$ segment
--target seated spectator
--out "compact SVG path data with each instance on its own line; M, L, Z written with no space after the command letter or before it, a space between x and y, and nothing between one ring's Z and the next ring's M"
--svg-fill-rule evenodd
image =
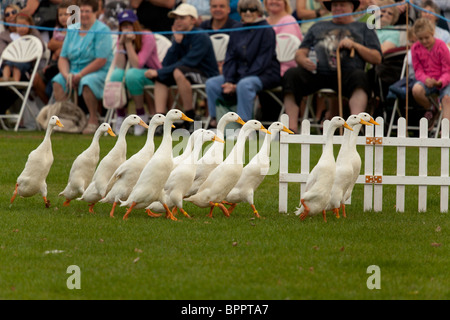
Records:
M102 98L106 76L113 57L112 52L112 42L111 35L106 33L111 29L96 19L96 13L98 10L98 1L94 0L78 0L77 4L80 8L80 28L78 32L74 30L67 33L63 45L58 64L60 73L52 79L54 96L57 101L63 101L67 99L66 81L71 73L73 76L73 86L78 89L78 95L82 95L89 112L89 119L87 125L82 134L93 134L97 129L99 122L98 116L99 106L99 102Z
M19 37L15 26L8 24L15 24L15 20L17 16L21 11L20 7L13 4L5 5L3 14L4 22L8 25L4 25L5 30L0 33L0 56L5 48L15 39ZM2 101L0 104L0 113L4 114L6 110L18 99L17 95L8 89L3 87L4 88L0 88L0 94ZM32 28L30 34L37 37L42 40L40 32L36 29ZM2 76L1 69L0 71L0 77Z
M23 78L26 78L26 74L30 72L33 66L33 62L16 62L5 60L2 65L3 81L19 81ZM23 13L19 13L16 17L15 22L18 26L16 26L16 30L18 37L14 41L19 39L24 36L31 35L31 31L32 29L28 26L33 26L34 22L32 18L28 15Z
M245 122L253 118L253 110L254 100L258 92L264 89L269 89L280 84L280 65L277 59L276 52L276 37L273 28L257 28L261 26L268 25L267 21L263 18L263 8L259 0L240 0L238 4L238 10L241 15L243 26L248 28L231 33L223 69L223 75L221 75L208 79L206 83L206 88L209 112L212 119L211 126L216 125L216 101L219 99L225 99L233 97L237 100L237 112Z
M440 18L436 16L431 13L425 11L421 11L421 17L425 18L431 21L435 26L435 32L434 37L443 41L447 44L450 44L450 33L446 30L441 28L437 25ZM439 15L440 13L440 8L431 0L427 0L422 3L422 8L426 10L434 13Z
M299 24L292 15L292 9L288 0L264 0L264 6L268 15L266 19L269 24L272 25L276 35L285 33L294 35L296 37L301 41L303 37ZM261 92L259 95L259 99L261 107L261 121L277 121L282 107L266 92ZM282 77L289 68L297 66L294 58L290 61L280 63L280 74ZM275 93L282 101L282 93Z
M414 23L414 33L418 40L411 49L415 77L417 81L412 88L412 93L415 100L428 111L424 116L433 123L438 112L428 99L429 95L435 93L439 95L443 110L443 118L450 119L450 53L446 44L442 40L434 38L435 30L435 26L429 19L421 18Z
M155 105L156 113L166 113L166 109L169 93L169 87L173 85L177 85L179 94L182 102L184 113L191 118L195 118L195 112L193 108L193 101L191 84L201 84L205 82L207 78L214 76L218 74L218 68L212 44L209 36L205 33L183 33L186 32L200 30L194 26L198 17L197 10L191 5L183 3L177 7L174 11L169 12L169 17L174 18L172 45L167 52L162 64L162 68L158 70L154 69L148 69L145 74L149 79L155 80Z
M149 33L141 34L143 30L136 16L132 10L124 10L118 16L119 26L121 32L137 32L137 34L132 33L120 35L115 56L115 68L111 76L110 81L121 81L125 76L125 84L135 104L136 113L148 124L149 115L145 113L144 102L144 86L149 85L154 85L153 81L145 77L146 68L151 68L157 70L161 68L161 64L158 58L155 36ZM116 130L118 131L126 115L126 107L117 110ZM142 135L146 129L141 126L135 126L134 135ZM154 106L149 106L149 111L154 114ZM129 67L125 75L125 68L128 61Z
M296 5L296 11L297 17L301 20L311 20L330 15L329 11L325 7L322 0L297 0ZM309 21L307 22L301 22L300 26L303 36L307 33L309 29L316 21Z
M205 30L213 30L228 29L240 27L243 25L241 23L229 17L230 11L230 0L210 0L210 7L211 19L202 21L199 27ZM226 31L222 33L230 34ZM211 32L210 35L215 33Z
M268 14L266 19L269 24L272 25L276 35L283 33L287 33L292 34L297 37L301 40L303 40L303 36L299 26L295 19L292 15L292 9L288 0L264 0L264 6ZM286 70L297 65L294 58L292 61L284 62L280 64L281 72L281 76L283 76Z
M52 93L52 88L51 79L59 73L58 65L58 61L62 48L65 36L66 36L67 22L70 15L67 11L67 8L71 5L75 3L74 0L65 0L59 4L57 12L57 22L52 37L48 43L47 47L51 52L51 59L48 64L43 70L39 70L34 79L33 88L35 92L44 104L47 104Z
M450 1L446 0L434 0L435 4L440 8L440 14L446 18L446 22L445 20L443 20L444 22L447 26L447 30L450 30Z
M388 51L400 46L400 32L392 28L396 23L399 17L399 13L396 6L382 8L380 14L380 19L381 29L376 29L377 35L379 39L381 45L381 49L383 54ZM394 0L378 0L377 5L381 7L395 4Z
M368 78L365 72L366 63L377 64L381 63L381 49L375 30L367 28L366 23L356 22L351 14L346 16L335 17L330 21L320 21L314 24L305 36L301 45L296 54L296 60L299 66L288 70L283 77L284 100L286 112L289 116L289 126L292 131L297 132L298 126L299 108L302 98L314 93L323 88L329 88L338 91L336 56L337 48L340 48L342 75L342 96L349 98L350 114L356 114L365 111L368 102L368 98L373 92ZM332 0L324 3L331 12L333 16L353 13L357 8L360 1L342 0ZM313 46L317 54L318 65L312 62L308 56ZM350 54L354 50L354 57Z

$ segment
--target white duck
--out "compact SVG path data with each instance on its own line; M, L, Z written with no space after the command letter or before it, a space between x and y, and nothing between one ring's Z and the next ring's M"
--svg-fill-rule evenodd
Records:
M186 196L189 196L195 194L211 172L216 167L223 162L224 148L224 144L220 143L213 143L201 158L197 167L196 175L193 183L191 187ZM216 133L218 137L222 140L224 140L224 133L226 125L232 122L236 122L242 125L246 124L239 116L236 112L229 112L220 118L218 123Z
M164 193L166 194L168 187L168 183L174 170L178 167L177 166L187 159L189 159L192 154L194 146L195 140L198 137L206 130L202 129L197 129L189 136L188 141L182 153L179 155L173 158L173 165L171 173L164 187ZM155 214L155 212L161 213L166 211L164 207L162 202L156 201L146 207L146 211L149 216L153 217L157 217L162 216L159 214ZM165 198L167 206L170 208L174 205L168 203L168 198Z
M344 202L344 196L353 181L353 169L352 162L355 155L352 151L352 147L350 139L353 134L357 135L362 125L371 125L370 123L365 121L355 114L348 117L346 122L354 131L345 130L343 137L343 141L340 150L336 159L336 171L334 183L331 192L331 198L326 210L332 210L335 214L338 219L339 217L339 210ZM355 146L354 145L356 151L356 144Z
M294 133L287 128L280 122L275 122L270 125L268 129L271 133L271 135L266 135L263 143L259 151L244 168L238 182L229 193L226 198L225 201L230 204L231 202L231 207L228 208L228 212L231 214L238 202L248 202L257 218L261 217L255 207L253 199L255 190L257 189L264 179L270 167L270 155L271 143L278 137L277 133L283 131L292 134Z
M165 203L163 198L164 194L164 186L173 168L172 141L171 128L174 121L182 119L183 120L193 122L193 120L187 117L184 113L177 109L171 109L166 115L166 119L164 125L164 130L162 142L153 156L143 169L139 178L126 201L121 201L121 206L127 206L129 207L123 219L127 219L133 208L144 208L156 201L161 201L166 211L166 217L171 219L176 220Z
M145 128L149 127L139 116L132 114L125 119L120 129L117 141L114 146L104 158L100 162L95 172L91 182L81 197L77 198L77 200L85 201L89 203L89 212L94 213L93 208L96 203L106 194L106 190L109 180L115 171L126 159L127 148L126 137L128 130L131 126L139 124Z
M343 216L346 217L345 208L345 203L350 197L357 179L360 173L361 165L361 157L357 151L357 147L356 145L359 132L362 126L356 126L353 131L350 140L350 147L351 159L353 170L353 176L352 181L344 195L342 204ZM375 125L379 125L368 113L364 112L357 114L361 119L365 121Z
M330 200L331 194L330 192L334 182L336 170L336 165L333 150L333 136L336 129L343 126L348 129L352 130L347 124L343 118L336 116L331 119L326 135L326 142L321 156L318 162L309 175L306 184L306 189L300 201L301 207L296 210L295 214L300 216L303 221L309 214L314 215L322 212L324 221L326 222L326 215L325 210Z
M259 121L255 120L249 120L241 129L238 136L236 144L223 162L218 165L208 176L204 183L200 187L197 193L184 199L185 201L189 201L202 208L210 207L210 211L209 216L212 217L212 212L215 206L219 206L225 215L229 216L228 210L222 203L228 194L239 180L243 169L243 156L246 140L250 133L256 130L260 130L270 134L270 132L265 129Z
M63 125L57 116L52 116L49 121L44 139L38 147L29 154L24 169L17 179L14 192L10 202L12 204L17 195L24 197L30 197L40 192L44 200L45 205L48 209L50 202L47 198L47 188L46 179L54 160L52 150L52 146L50 137L54 127L56 126L63 127Z
M62 206L69 206L71 201L83 194L88 185L90 184L100 157L100 147L99 140L102 135L106 132L115 138L115 135L108 123L102 123L98 128L95 133L91 143L87 149L77 156L73 163L69 174L68 183L63 191L58 196L64 196L66 199Z
M158 126L163 125L166 117L161 114L155 114L152 118L150 122L145 145L135 154L119 166L110 179L107 186L106 192L106 196L99 201L102 203L112 203L113 205L110 213L110 217L114 216L115 207L119 202L119 200L126 200L131 192L133 187L137 181L143 169L153 155L155 150L154 137L155 130Z
M165 185L165 193L166 203L169 208L173 208L172 213L173 215L178 208L186 217L190 217L188 213L183 208L183 199L185 195L189 190L194 180L198 163L198 158L202 150L203 144L208 141L217 141L223 143L225 142L216 136L213 131L200 129L194 132L194 145L193 150L189 155L189 156L179 163L177 167L173 169ZM164 209L160 202L155 202L146 208L152 211L160 212Z

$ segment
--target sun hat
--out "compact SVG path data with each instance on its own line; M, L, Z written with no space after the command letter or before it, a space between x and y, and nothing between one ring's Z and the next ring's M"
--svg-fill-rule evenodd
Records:
M357 11L356 10L359 6L360 5L360 1L358 0L331 0L327 1L324 1L322 2L325 7L326 7L328 11L332 11L331 10L332 3L339 2L349 2L353 3L354 6L353 11Z
M118 14L118 20L119 24L122 24L124 22L128 22L133 23L139 19L137 17L133 10L131 10L127 9L129 10L124 10Z
M191 16L196 19L198 18L198 16L197 9L193 6L189 4L185 3L181 3L175 10L169 12L168 15L169 18L173 18L176 16Z

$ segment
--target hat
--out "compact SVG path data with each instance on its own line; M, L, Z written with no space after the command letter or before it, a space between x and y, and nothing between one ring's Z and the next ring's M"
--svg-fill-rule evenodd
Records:
M353 11L357 11L356 10L359 6L360 5L360 1L358 0L330 0L328 1L324 1L322 2L325 7L326 7L328 11L331 11L331 6L333 2L349 2L353 3L354 7Z
M133 10L131 10L127 9L129 10L124 10L118 14L118 20L119 24L122 24L124 22L128 22L133 23L139 19L137 17Z
M182 3L174 10L169 12L168 15L169 18L174 18L174 16L187 16L189 15L196 19L198 18L198 16L197 9L193 6L189 4L183 3Z

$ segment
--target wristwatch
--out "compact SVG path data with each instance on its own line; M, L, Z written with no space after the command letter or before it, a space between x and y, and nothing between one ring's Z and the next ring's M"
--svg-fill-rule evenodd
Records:
M315 10L315 13L317 18L320 17L321 17L320 9L316 9L318 10Z

